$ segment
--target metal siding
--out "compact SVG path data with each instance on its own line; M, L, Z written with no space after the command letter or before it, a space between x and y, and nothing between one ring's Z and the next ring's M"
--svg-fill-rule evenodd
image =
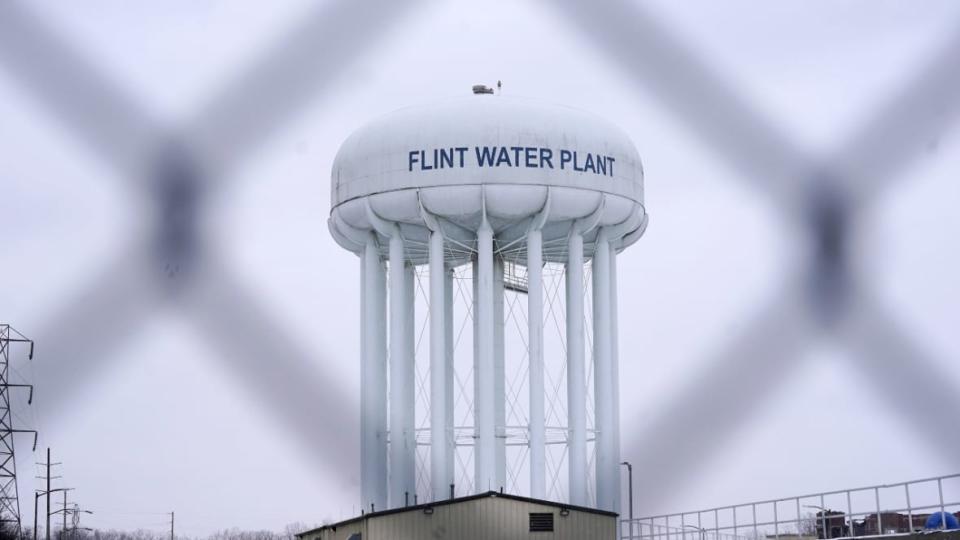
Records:
M434 514L428 515L419 510L375 517L369 523L370 537L364 536L364 540L421 540L425 539L476 540L518 540L522 539L553 540L614 539L616 535L616 521L615 517L571 510L569 516L563 517L557 507L495 497L490 497L434 508ZM549 512L554 514L554 533L529 533L529 516L530 512Z
M365 540L367 538L366 529L366 520L362 520L338 527L336 531L330 529L326 529L318 532L303 536L301 540L347 540L353 534L357 532L361 532Z
M487 497L453 504L435 507L432 515L423 514L422 509L379 516L338 528L337 532L325 531L328 535L308 537L303 540L346 540L353 532L363 531L363 540L580 540L588 539L615 540L616 531L616 517L571 510L567 517L560 516L560 509L554 506L533 503L497 497ZM533 512L549 512L554 514L554 532L529 533L529 514Z

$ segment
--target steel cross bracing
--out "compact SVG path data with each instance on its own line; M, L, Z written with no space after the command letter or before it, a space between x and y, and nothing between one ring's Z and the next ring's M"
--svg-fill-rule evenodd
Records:
M210 341L225 369L311 453L334 465L352 462L348 446L325 444L317 424L336 432L353 423L343 404L352 401L336 391L316 365L203 240L202 218L212 198L227 189L232 173L305 105L324 94L326 84L409 8L409 2L353 2L338 0L316 10L213 98L193 120L174 130L158 121L148 110L21 3L0 3L0 65L96 156L113 167L124 188L154 205L158 216L152 233L125 247L39 332L50 358L43 375L53 413L61 412L72 394L108 366L109 353L161 308L175 309ZM857 133L829 157L809 156L760 114L713 69L634 2L607 0L585 3L566 0L551 4L667 109L676 114L794 224L806 232L813 254L805 271L785 279L786 293L772 300L752 327L669 404L649 429L634 435L627 452L662 497L682 484L708 457L705 441L716 449L793 370L811 335L829 334L851 348L850 361L909 426L930 422L949 424L949 411L960 410L960 398L947 385L948 377L929 376L926 392L905 394L895 385L916 371L943 372L903 331L850 272L850 235L870 206L901 175L929 141L954 123L960 106L960 70L953 69L960 50L960 31ZM960 453L960 435L954 430L926 439L931 447L950 458ZM728 374L751 371L764 391L741 393ZM689 439L681 448L644 442ZM264 372L259 361L270 356L274 369ZM708 389L713 398L709 406L699 399ZM678 417L691 420L680 432Z
M565 397L567 382L567 359L565 322L566 310L563 305L564 275L562 266L548 264L545 268L543 282L545 290L544 299L544 325L544 343L556 342L559 346L559 365L550 370L550 363L544 362L545 395L545 421L548 426L565 426L562 435L564 442L567 438L567 405ZM568 500L568 488L565 473L569 448L565 445L548 445L545 453L548 483L547 498L553 500ZM552 339L547 339L548 334L552 334ZM552 327L552 332L547 331Z
M34 437L33 449L36 447L36 431L32 430L18 429L14 427L10 400L11 388L25 388L29 390L28 404L32 403L33 389L31 385L10 382L10 363L13 346L21 343L28 347L28 358L33 359L33 342L7 324L0 324L0 527L3 533L12 532L6 527L13 526L18 538L21 532L21 521L16 467L15 436L20 433L32 433Z
M0 325L0 382L0 526L12 523L19 532L20 524L20 513L16 475L15 447L9 396L9 389L7 384L11 330L8 325Z
M505 405L506 489L512 493L527 494L527 463L529 436L527 409L528 387L527 321L525 294L507 290L504 295L505 367L504 391ZM561 298L564 285L563 264L547 263L544 286L548 308L544 315L545 327L557 329L544 339L551 353L545 367L548 383L544 397L552 412L547 418L548 446L555 458L549 461L548 473L550 489L547 497L562 501L567 500L565 485L560 481L565 477L564 458L568 434L565 415L565 334L563 330L566 311ZM472 324L472 269L468 263L455 267L453 280L454 392L455 487L458 493L472 493L473 475L470 468L474 454L473 377L472 351L461 348L465 330ZM429 464L431 448L429 370L429 356L426 347L429 320L430 298L425 285L429 280L429 270L426 265L419 265L414 272L415 307L414 311L415 387L416 495L410 493L411 502L446 498L449 492L433 493ZM591 318L590 264L586 263L584 272L585 334L586 363L585 392L587 396L588 470L591 477L595 461L593 405L591 327L587 323ZM592 485L588 490L588 501L596 500Z
M454 312L454 379L455 383L453 412L455 426L464 426L468 429L458 429L455 435L456 452L455 481L459 493L474 493L473 481L474 477L472 448L473 442L473 369L467 369L466 365L472 366L472 350L467 349L464 339L465 334L472 335L473 315L472 309L465 309L461 315L455 307ZM454 306L471 306L473 299L472 286L469 285L471 272L469 268L465 266L456 269L453 281L454 291L452 301Z

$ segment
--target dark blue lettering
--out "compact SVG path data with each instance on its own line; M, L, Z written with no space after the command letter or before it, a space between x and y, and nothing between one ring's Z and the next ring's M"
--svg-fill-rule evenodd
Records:
M594 166L593 154L587 153L587 155L584 166L584 171L588 171L596 173L596 169Z
M543 168L545 163L552 169L554 168L552 162L552 157L553 151L547 148L539 148L540 168Z
M532 147L527 147L524 149L525 161L525 167L531 167L536 168L537 166L536 160L537 154L537 149Z
M586 152L584 157L576 150L562 149L554 150L546 147L494 146L475 146L474 148L478 167L498 167L555 168L554 161L555 152L559 152L559 169L564 170L570 168L578 172L589 172L599 175L614 177L614 164L616 160L611 156ZM471 147L447 147L443 148L423 149L408 151L408 171L412 172L415 167L420 171L464 167L467 153ZM432 150L432 160L427 157Z
M448 150L446 149L440 149L440 155L439 168L443 168L447 167L452 168L453 166L454 151L452 148Z
M496 147L475 147L476 155L479 168L480 167L488 166L489 167L494 165L494 158L496 151Z
M500 147L500 151L496 162L496 166L499 167L502 163L506 163L507 166L512 166L509 158L509 154L506 147Z

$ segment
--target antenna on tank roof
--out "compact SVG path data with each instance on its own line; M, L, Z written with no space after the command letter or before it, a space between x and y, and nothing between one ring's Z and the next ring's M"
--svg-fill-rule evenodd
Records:
M492 94L495 92L490 88L485 85L481 84L477 84L472 87L472 92L477 95L486 94Z

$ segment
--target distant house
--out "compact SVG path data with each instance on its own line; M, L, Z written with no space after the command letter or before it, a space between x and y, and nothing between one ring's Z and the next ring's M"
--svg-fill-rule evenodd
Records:
M492 491L470 496L369 513L354 518L301 533L296 536L301 540L384 540L400 538L467 540L514 538L570 540L589 539L616 540L617 514L600 510L505 494Z
M906 533L923 531L931 513L917 513L910 515L897 512L882 512L867 515L861 520L854 521L853 526L854 536L864 536L897 533ZM960 519L960 511L953 514Z
M823 539L832 538L841 538L849 536L849 526L846 520L846 515L844 512L831 510L827 510L818 512L815 517L816 521L816 530L817 538Z
M857 521L854 525L855 532L858 536L863 535L876 535L892 533L899 533L910 532L915 529L911 528L909 521L909 516L894 512L882 512L867 515L864 519ZM925 522L925 516L921 520L919 515L914 515L914 523L921 531Z

